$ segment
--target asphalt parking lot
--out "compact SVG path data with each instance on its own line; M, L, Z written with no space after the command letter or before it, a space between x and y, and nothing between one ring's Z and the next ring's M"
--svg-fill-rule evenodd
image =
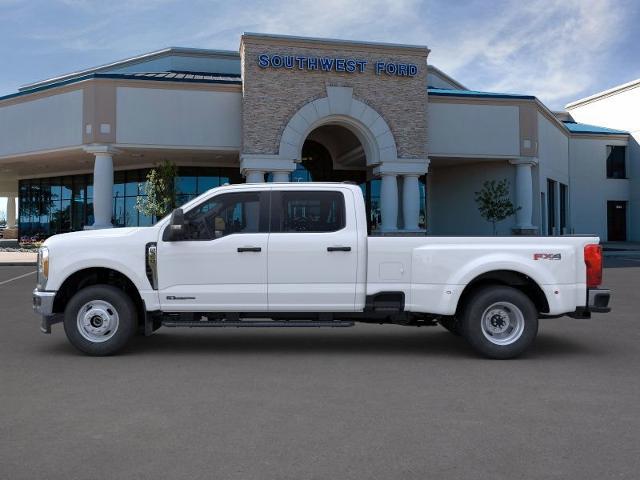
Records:
M586 320L560 319L542 321L537 343L527 356L510 362L478 359L463 342L439 327L418 329L398 326L368 326L331 330L180 330L161 329L151 338L137 338L123 355L106 358L83 357L68 344L61 325L54 325L52 335L42 335L31 309L31 290L36 279L31 267L0 267L0 478L17 479L296 479L423 479L432 478L479 479L638 479L640 468L640 259L609 260L604 282L614 290L613 313Z

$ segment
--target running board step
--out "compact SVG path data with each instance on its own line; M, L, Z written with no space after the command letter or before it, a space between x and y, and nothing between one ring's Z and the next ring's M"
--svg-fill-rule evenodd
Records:
M162 326L169 327L187 327L191 328L196 327L257 327L262 328L267 327L352 327L355 322L347 321L182 321L162 320Z

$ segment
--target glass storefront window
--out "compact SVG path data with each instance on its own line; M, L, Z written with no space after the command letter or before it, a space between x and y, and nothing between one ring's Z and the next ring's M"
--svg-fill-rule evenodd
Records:
M67 232L71 231L71 202L68 198L61 201L60 222L60 232Z
M92 199L93 197L93 175L88 175L86 178L86 195L88 199Z
M89 174L72 176L19 180L19 223L20 237L24 239L40 239L54 234L80 229L93 224L93 176ZM138 196L143 196L148 169L115 171L113 191L113 225L117 227L152 225L157 219L142 215L135 207ZM176 183L181 193L177 199L179 205L210 189L226 183L241 183L242 179L237 168L179 167Z
M72 186L73 182L72 177L63 177L61 180L61 196L62 200L70 200L72 197L73 192L73 188Z
M197 176L178 176L175 181L176 194L180 195L184 195L195 194L197 190Z
M219 181L220 177L208 176L198 177L197 194L201 194L215 187L219 186Z
M136 208L135 209L137 197L133 196L134 197L125 197L125 225L129 227L130 226L138 226L138 212Z
M420 208L418 226L421 229L427 229L427 198L426 185L427 179L426 175L420 177L419 181L420 195Z
M118 171L114 173L113 194L115 198L123 198L125 195L125 171Z
M115 227L122 227L126 226L125 219L125 210L124 197L115 196L113 200L113 204L114 206L112 222Z
M134 196L134 197L138 195L138 190L140 181L139 178L138 171L127 171L125 176L126 178L125 185L125 189L124 193L126 197Z

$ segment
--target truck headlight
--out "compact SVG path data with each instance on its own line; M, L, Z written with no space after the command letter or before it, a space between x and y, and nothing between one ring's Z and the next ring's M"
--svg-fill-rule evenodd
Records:
M37 277L37 288L41 290L45 289L48 278L49 270L49 251L47 247L41 247L38 252L37 266L38 270Z

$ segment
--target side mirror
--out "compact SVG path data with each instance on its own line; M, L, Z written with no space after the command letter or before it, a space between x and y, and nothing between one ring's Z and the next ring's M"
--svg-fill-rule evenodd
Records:
M165 228L163 236L163 240L171 242L183 240L185 231L185 226L184 213L181 208L176 208L172 213L170 219L169 225Z

